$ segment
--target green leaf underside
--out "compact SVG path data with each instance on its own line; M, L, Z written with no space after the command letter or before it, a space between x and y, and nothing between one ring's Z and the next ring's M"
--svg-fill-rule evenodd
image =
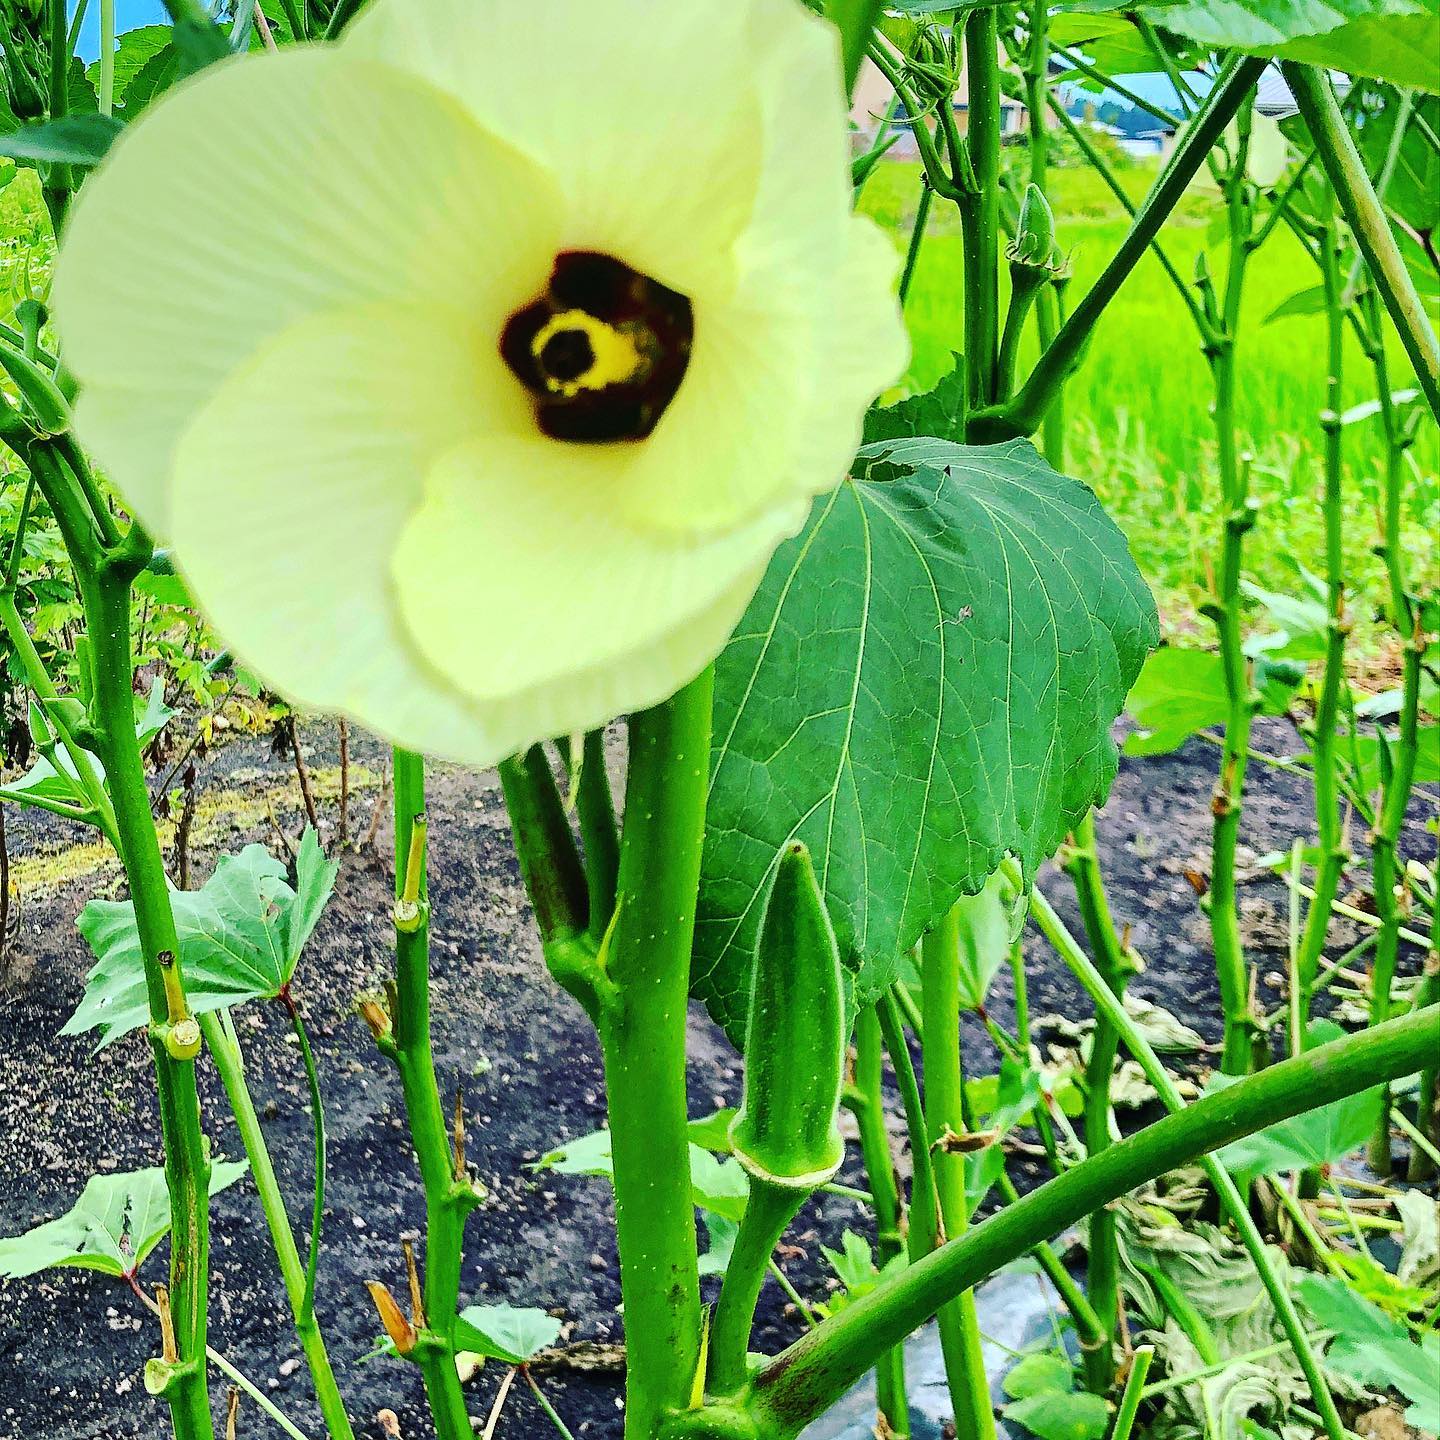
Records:
M198 891L172 893L186 993L192 1013L201 1014L278 994L293 976L296 963L330 895L338 864L327 861L312 830L306 830L297 859L297 887L287 884L285 867L261 845L247 846L239 855L222 858L210 880ZM88 975L84 996L61 1032L68 1035L99 1029L99 1049L150 1021L142 953L132 903L91 901L81 913L77 924L98 960Z
M751 956L770 870L783 846L798 838L811 848L846 967L861 1003L890 983L898 956L962 894L977 890L1007 851L1032 870L1107 790L1118 762L1108 730L1157 635L1156 610L1121 536L1088 488L1051 470L1027 441L972 448L928 438L887 439L861 450L858 478L818 500L803 532L783 547L717 667L714 753L694 969L695 990L734 1039L743 1038Z
M23 1278L54 1267L88 1268L118 1278L134 1273L170 1229L169 1199L163 1169L157 1168L91 1177L72 1210L21 1235L0 1240L0 1278ZM213 1196L236 1182L248 1169L247 1163L218 1161L212 1164L209 1191Z

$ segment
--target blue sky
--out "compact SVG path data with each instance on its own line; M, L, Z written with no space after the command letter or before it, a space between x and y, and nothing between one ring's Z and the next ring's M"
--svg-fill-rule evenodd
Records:
M168 23L161 0L115 0L117 33L156 23ZM77 45L77 52L87 63L99 56L99 6L96 0L90 0ZM73 16L77 7L72 1L70 12Z

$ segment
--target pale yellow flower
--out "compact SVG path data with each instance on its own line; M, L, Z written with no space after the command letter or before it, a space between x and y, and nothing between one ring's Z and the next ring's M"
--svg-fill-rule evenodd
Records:
M835 32L792 0L377 0L340 44L235 59L204 71L124 134L81 196L60 259L53 300L68 362L82 382L77 429L144 523L173 550L199 602L240 657L298 704L347 714L406 747L477 763L661 700L699 672L724 644L778 543L801 525L810 498L840 481L856 448L865 405L904 368L905 340L892 290L894 248L850 208L848 140Z

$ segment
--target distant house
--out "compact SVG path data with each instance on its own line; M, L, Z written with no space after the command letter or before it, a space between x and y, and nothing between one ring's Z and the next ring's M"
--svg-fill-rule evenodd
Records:
M862 143L868 146L885 126L885 117L895 97L892 88L879 69L868 58L864 63L855 89L850 118ZM1001 96L1001 142L1017 138L1028 131L1027 111L1023 103L1009 96ZM968 77L963 71L950 101L960 135L967 134L969 113ZM915 155L916 146L909 118L900 109L889 126L901 135L891 153L899 155Z

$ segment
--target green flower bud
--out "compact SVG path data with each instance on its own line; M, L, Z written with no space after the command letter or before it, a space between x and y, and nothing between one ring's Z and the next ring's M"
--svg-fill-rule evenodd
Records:
M32 697L28 706L28 724L32 741L36 748L43 753L55 744L56 739L39 704Z
M1055 241L1055 224L1052 210L1042 191L1032 183L1027 185L1019 214L1015 237L1007 252L1012 269L1038 272L1048 277L1058 278L1065 272L1066 262Z
M736 1156L753 1177L782 1187L811 1190L828 1181L839 1167L844 1148L838 1124L838 1107L843 1083L844 995L838 948L806 846L795 841L782 852L761 927L753 971L745 1053L744 1096L729 1131Z

